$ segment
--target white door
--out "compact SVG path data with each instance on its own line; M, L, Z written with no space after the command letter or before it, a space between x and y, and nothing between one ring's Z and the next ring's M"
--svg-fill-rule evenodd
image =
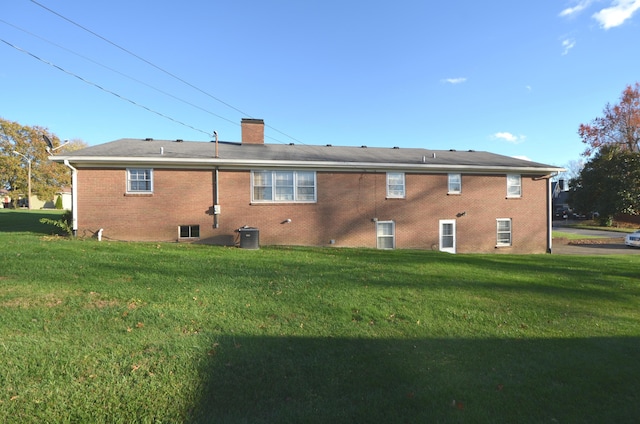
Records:
M455 226L456 222L455 220L439 220L439 250L445 252L452 253L456 253L456 230Z

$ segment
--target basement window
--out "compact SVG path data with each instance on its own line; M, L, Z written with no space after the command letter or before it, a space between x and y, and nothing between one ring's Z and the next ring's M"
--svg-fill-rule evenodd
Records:
M200 237L199 230L199 225L182 225L180 226L179 227L179 239L196 239Z

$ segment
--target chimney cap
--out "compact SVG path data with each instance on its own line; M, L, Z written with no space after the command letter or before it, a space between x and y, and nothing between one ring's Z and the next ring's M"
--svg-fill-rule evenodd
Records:
M264 124L264 120L263 119L249 118L242 118L242 123L249 123Z

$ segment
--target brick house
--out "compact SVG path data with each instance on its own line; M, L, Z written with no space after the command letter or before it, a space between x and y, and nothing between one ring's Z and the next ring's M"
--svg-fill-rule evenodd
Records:
M252 228L261 245L292 245L430 249L464 253L481 252L542 253L551 251L551 220L550 177L563 169L486 152L400 148L380 148L268 144L264 144L264 121L256 119L242 119L242 142L199 142L123 139L52 157L54 161L65 164L72 170L74 226L78 236L100 235L106 239L134 241L177 241L235 245L245 226Z

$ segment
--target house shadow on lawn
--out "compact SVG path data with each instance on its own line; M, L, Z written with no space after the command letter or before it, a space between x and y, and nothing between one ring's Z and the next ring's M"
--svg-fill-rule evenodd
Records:
M398 423L456 422L635 422L640 415L640 366L637 361L640 348L640 338L536 339L458 339L386 340L364 339L224 336L213 341L201 371L203 385L199 401L191 412L190 422L201 423Z
M13 232L28 232L36 234L51 235L64 235L64 232L59 228L49 224L40 223L40 219L45 218L53 220L58 220L62 219L63 211L50 210L52 211L41 210L43 211L12 209L0 211L0 232L12 233Z

